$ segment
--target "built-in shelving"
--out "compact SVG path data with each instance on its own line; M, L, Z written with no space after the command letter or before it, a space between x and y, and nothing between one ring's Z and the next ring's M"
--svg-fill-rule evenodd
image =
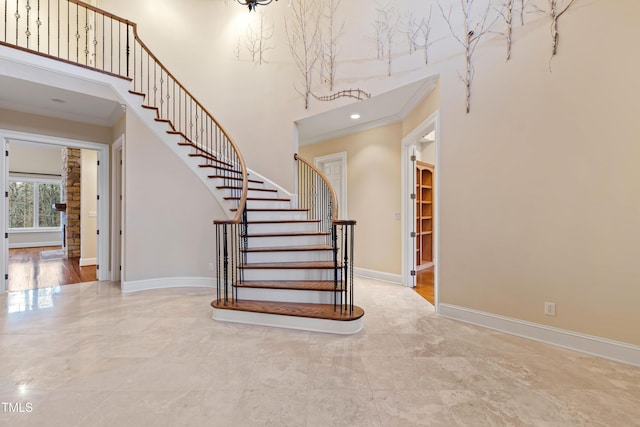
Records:
M434 212L433 205L433 185L434 165L418 161L416 163L416 265L417 269L427 268L433 264L433 216Z

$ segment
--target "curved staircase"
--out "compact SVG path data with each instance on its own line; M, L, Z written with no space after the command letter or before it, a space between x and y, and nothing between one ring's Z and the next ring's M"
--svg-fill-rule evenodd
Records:
M37 3L38 24L37 45L31 39L29 9L25 16L26 36L19 37L20 11L15 11L16 39L8 41L6 27L0 44L129 80L131 86L128 94L120 94L124 102L148 112L149 126L169 145L177 143L172 149L207 183L213 194L229 214L227 218L214 221L216 234L217 272L216 297L211 303L215 320L346 334L361 331L364 311L353 304L353 232L355 221L338 220L336 198L328 181L316 168L297 156L297 196L294 201L290 194L267 179L247 170L242 155L227 133L213 117L161 63L138 37L136 24L77 0L61 0L56 12ZM41 41L41 24L44 37L66 31L66 42L75 44L72 48L60 49L60 40L56 52L51 51L51 40ZM76 17L64 23L43 18L62 13L60 7L67 15Z

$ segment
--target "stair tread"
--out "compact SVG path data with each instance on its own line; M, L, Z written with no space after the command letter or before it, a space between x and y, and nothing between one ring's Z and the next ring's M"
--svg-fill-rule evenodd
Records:
M360 307L354 305L352 313L345 309L340 312L340 307L336 308L331 304L322 304L300 303L242 300L230 301L225 305L222 300L214 300L211 304L212 308L262 313L278 315L323 319L341 321L350 321L360 319L364 314L364 310Z
M333 280L323 281L313 281L309 280L299 281L292 280L290 281L245 281L240 283L236 283L235 286L239 288L253 288L276 289L298 290L321 291L341 291L343 290L341 282L337 282L337 288L335 288L336 284Z
M251 253L260 252L292 252L315 251L331 251L332 247L328 245L318 245L314 246L294 246L272 247L268 247L248 248L241 251Z
M262 263L258 263L244 264L238 268L245 269L333 269L334 265L333 261L304 261L302 262L280 262ZM337 266L340 267L340 264Z
M133 90L129 90L129 93L140 96L146 97L146 94L142 93L143 92L138 92Z

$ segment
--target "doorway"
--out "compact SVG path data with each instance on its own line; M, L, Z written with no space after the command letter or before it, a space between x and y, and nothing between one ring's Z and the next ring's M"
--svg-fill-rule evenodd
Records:
M347 194L347 152L340 152L324 156L314 157L314 165L326 176L334 190L338 204L338 219L344 219L348 218Z
M52 152L60 151L65 147L75 149L86 154L83 159L77 159L80 163L84 160L88 170L93 169L93 175L85 185L85 189L92 190L91 194L85 195L83 200L74 200L73 204L84 211L76 215L84 215L85 234L93 239L86 238L83 245L79 229L77 238L79 247L77 251L77 262L67 260L68 248L62 244L69 241L61 224L48 223L47 218L55 218L56 213L50 213L51 209L46 209L49 202L47 197L41 198L40 202L44 201L42 209L27 208L27 217L35 226L16 234L31 235L31 241L22 242L15 240L11 243L10 234L17 228L15 224L10 224L9 211L9 197L4 197L0 204L5 220L2 224L5 236L3 240L0 266L4 276L0 292L11 290L20 290L26 286L36 287L49 286L89 280L109 280L109 205L108 198L99 198L103 194L109 194L109 148L105 144L65 139L5 130L0 130L0 139L1 149L5 152L4 161L0 163L2 186L7 195L18 188L17 183L32 182L26 195L36 197L51 190L52 183L44 181L60 181L62 173L46 175L46 171L12 170L11 151L19 152L14 148L25 146ZM24 264L10 269L9 246L15 247L11 254L12 260ZM23 283L29 275L34 282L29 284ZM11 278L10 274L20 274L24 276ZM10 278L12 282L13 289L9 289ZM98 232L105 229L106 235ZM101 270L100 265L107 266ZM87 206L81 207L81 202Z
M439 227L439 152L438 112L436 111L402 139L402 206L403 210L402 221L402 243L403 247L402 260L403 270L403 285L415 288L438 310L438 283ZM426 172L421 172L425 165L430 166ZM428 260L423 256L428 253Z

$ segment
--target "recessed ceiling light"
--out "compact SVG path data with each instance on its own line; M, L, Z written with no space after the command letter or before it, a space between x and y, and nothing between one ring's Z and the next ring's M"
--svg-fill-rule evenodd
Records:
M51 101L59 103L66 103L66 101L61 99L56 98L52 98L54 99L51 99Z
M352 114L350 117L351 119L356 120L360 118L361 116L359 114L355 113L356 114Z

